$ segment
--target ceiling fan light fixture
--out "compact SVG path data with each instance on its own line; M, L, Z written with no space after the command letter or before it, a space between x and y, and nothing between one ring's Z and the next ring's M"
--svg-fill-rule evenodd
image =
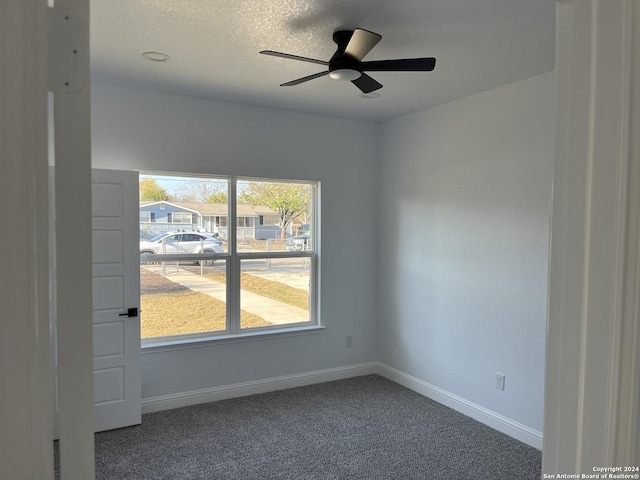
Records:
M361 77L362 73L358 70L347 68L332 70L329 74L330 77L335 80L346 81L352 81L357 79Z

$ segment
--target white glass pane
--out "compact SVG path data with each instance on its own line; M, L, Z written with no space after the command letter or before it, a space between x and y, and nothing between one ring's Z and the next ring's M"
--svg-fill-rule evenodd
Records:
M227 304L226 259L216 259L213 265L198 265L175 262L164 262L141 265L140 279L141 285L141 338L148 338L207 332L226 331Z
M186 177L152 174L140 174L140 240L148 240L162 233L197 232L217 236L224 244L224 251L229 251L226 247L228 236L228 203L229 181L225 179L206 177ZM178 250L171 253L180 253Z
M245 259L241 261L241 290L240 294L241 314L241 329L265 326L272 326L304 323L310 321L310 296L309 296L311 272L309 258L281 258L277 259Z
M268 181L244 181L237 181L237 230L238 252L293 251L309 251L313 249L311 232L312 214L313 209L311 184L303 183Z

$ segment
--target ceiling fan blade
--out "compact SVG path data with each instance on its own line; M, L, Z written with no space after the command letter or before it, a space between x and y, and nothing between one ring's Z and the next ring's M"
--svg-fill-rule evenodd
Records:
M383 85L378 82L368 75L363 73L358 79L351 81L357 87L364 93L370 93L383 87Z
M353 34L346 47L344 53L349 55L361 61L382 38L380 34L361 29L356 29Z
M432 71L435 67L436 59L432 57L426 58L402 59L363 62L361 64L363 71Z
M321 60L289 54L268 50L264 50L259 52L261 54L283 58L301 61L323 65L328 66L329 62Z
M294 86L326 75L330 72L324 71L319 73L304 77L288 82L282 84L279 86Z

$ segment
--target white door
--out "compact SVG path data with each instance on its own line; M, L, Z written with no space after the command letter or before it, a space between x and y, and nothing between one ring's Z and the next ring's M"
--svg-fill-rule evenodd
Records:
M138 172L93 169L92 175L93 261L93 318L95 431L102 431L141 423L140 323L139 308L140 303Z

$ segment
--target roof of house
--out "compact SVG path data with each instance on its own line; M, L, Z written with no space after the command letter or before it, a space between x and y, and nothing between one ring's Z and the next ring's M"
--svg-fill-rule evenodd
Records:
M228 213L228 204L209 203L189 202L147 201L140 201L140 207L147 206L163 203L190 210L195 211L204 216L226 216ZM246 217L249 216L270 215L274 215L277 213L270 208L265 206L255 206L248 204L237 203L237 215Z

